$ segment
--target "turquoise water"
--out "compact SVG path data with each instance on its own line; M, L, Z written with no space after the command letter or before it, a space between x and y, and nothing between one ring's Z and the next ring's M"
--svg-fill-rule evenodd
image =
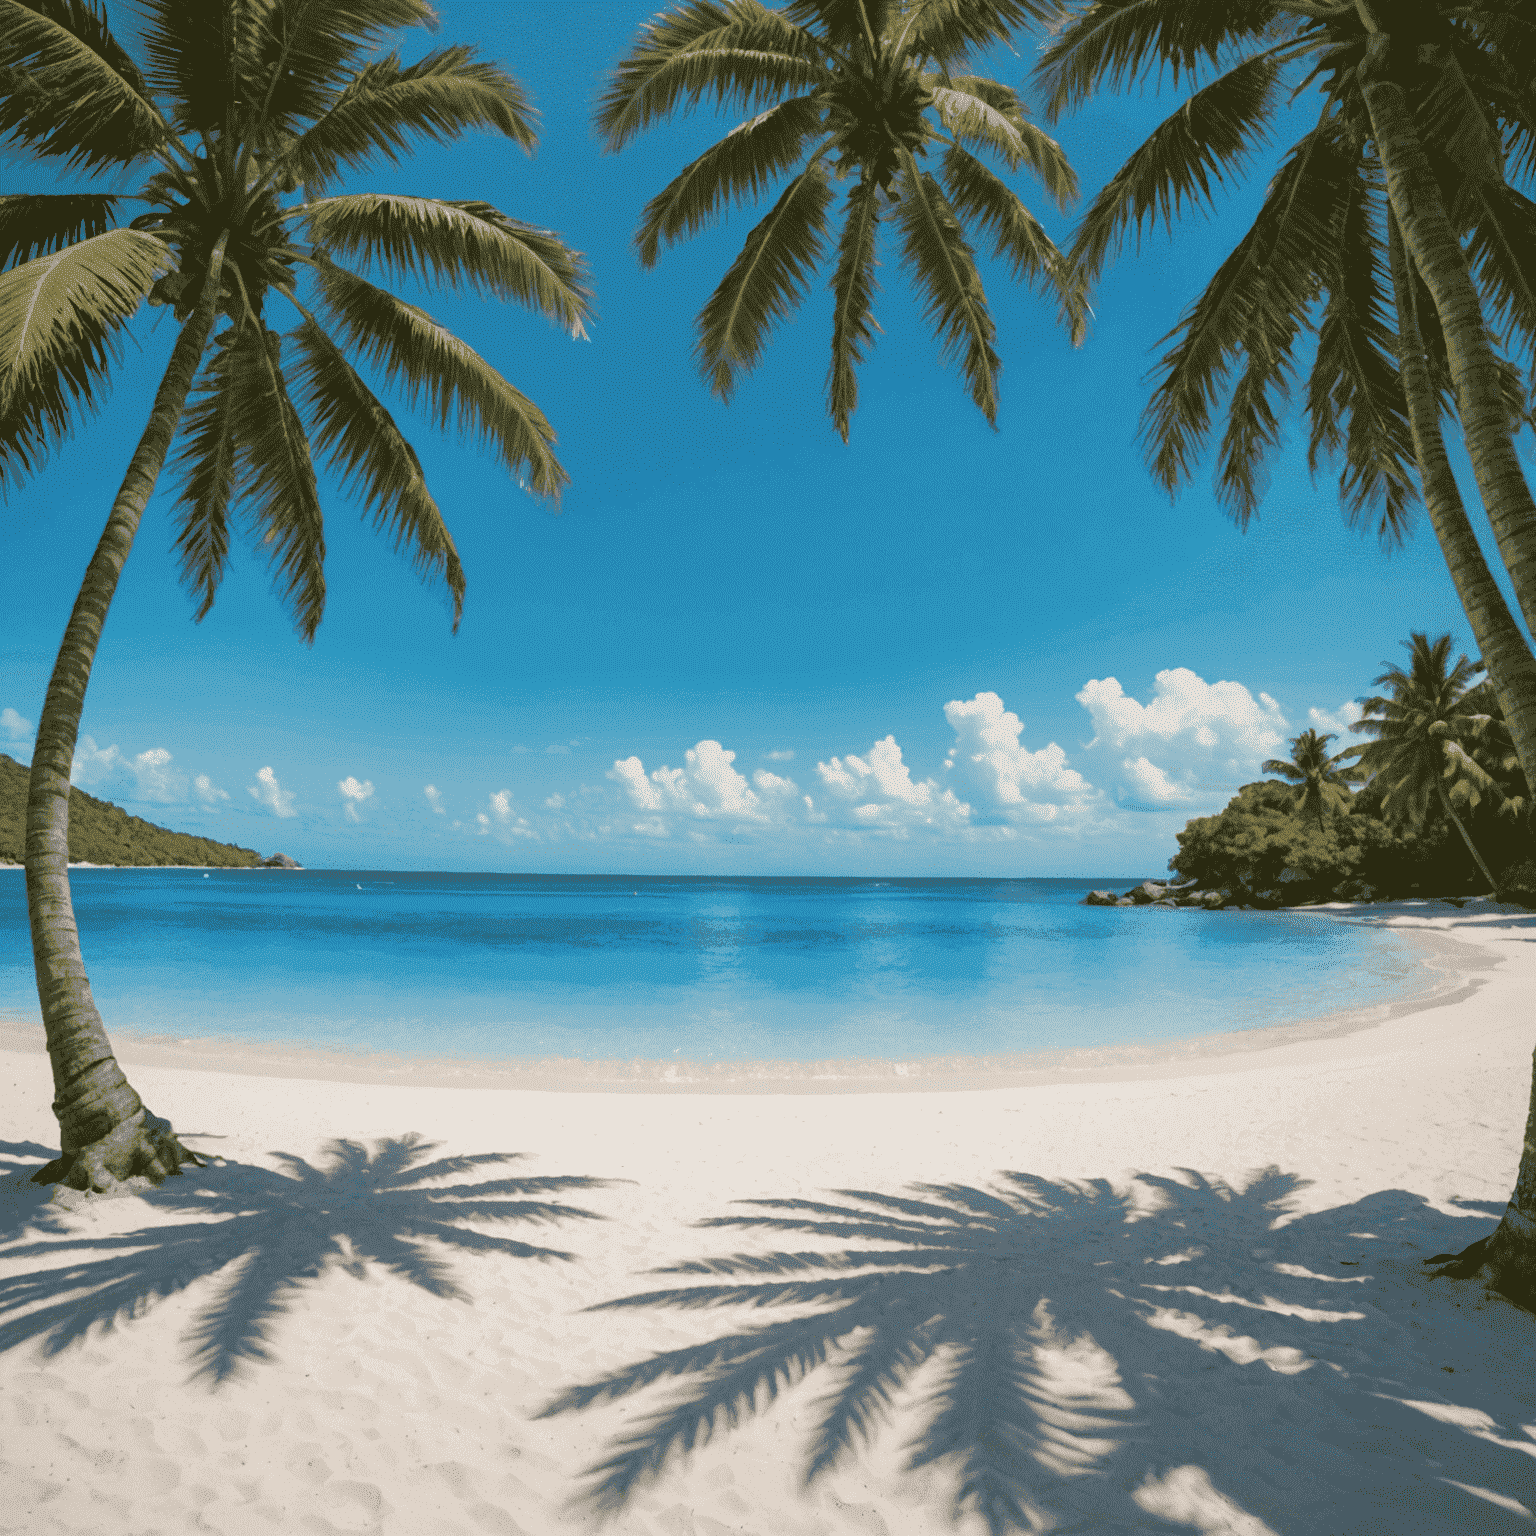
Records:
M75 870L71 879L88 972L110 1030L488 1060L530 1057L728 1061L988 1055L1146 1042L1271 1025L1389 1001L1417 988L1422 972L1411 947L1394 933L1307 914L1083 908L1080 897L1101 880L1013 880L562 877L321 871ZM36 1019L21 870L0 870L0 1015Z

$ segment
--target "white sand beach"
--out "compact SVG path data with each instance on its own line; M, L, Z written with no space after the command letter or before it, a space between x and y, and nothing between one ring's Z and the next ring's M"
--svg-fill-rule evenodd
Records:
M1429 1279L1420 1261L1489 1231L1508 1196L1519 1155L1536 1033L1536 915L1424 902L1377 915L1433 939L1440 979L1428 1006L1180 1051L1053 1065L1001 1087L745 1094L447 1086L427 1072L378 1081L215 1069L188 1048L122 1046L122 1058L144 1099L217 1163L124 1199L50 1205L25 1176L56 1148L47 1058L12 1028L0 1057L7 1109L0 1228L0 1532L148 1536L152 1533L562 1533L604 1528L637 1536L895 1536L1002 1529L1297 1536L1530 1531L1536 1514L1536 1319L1471 1283ZM625 1299L690 1288L691 1307Z

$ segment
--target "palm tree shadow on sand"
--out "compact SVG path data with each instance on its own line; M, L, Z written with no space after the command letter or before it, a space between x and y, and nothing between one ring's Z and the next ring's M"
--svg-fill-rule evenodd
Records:
M147 1205L182 1219L154 1221L135 1231L81 1235L51 1208L38 1207L25 1223L39 1239L4 1249L4 1258L44 1261L0 1283L0 1354L28 1340L41 1340L48 1354L59 1353L99 1324L111 1329L205 1277L228 1272L214 1300L200 1312L187 1338L194 1376L220 1385L243 1364L270 1360L276 1323L301 1288L337 1268L362 1279L370 1262L439 1298L469 1300L439 1249L547 1261L571 1261L570 1252L480 1230L485 1224L545 1227L564 1221L606 1219L561 1199L572 1192L604 1187L613 1181L585 1176L519 1176L450 1183L443 1180L519 1160L523 1154L486 1153L429 1159L435 1145L411 1134L366 1145L354 1140L333 1140L317 1163L280 1153L281 1171L229 1161L140 1192Z
M904 1434L905 1470L946 1479L952 1521L978 1517L993 1536L1016 1530L1168 1527L1256 1536L1288 1531L1347 1529L1397 1531L1392 1512L1414 1511L1414 1531L1529 1530L1536 1394L1521 1370L1500 1381L1500 1361L1536 1345L1536 1319L1470 1288L1429 1280L1391 1250L1455 1235L1459 1220L1402 1191L1383 1191L1348 1207L1297 1217L1287 1209L1304 1181L1270 1169L1239 1190L1183 1170L1184 1180L1141 1174L1128 1188L1003 1174L993 1188L919 1184L898 1195L840 1189L838 1203L796 1199L742 1201L752 1212L707 1219L702 1227L813 1239L818 1246L699 1259L655 1271L691 1282L609 1301L592 1310L737 1308L740 1326L701 1343L660 1353L563 1391L538 1416L572 1413L671 1381L683 1386L643 1418L630 1411L606 1458L589 1468L576 1507L600 1519L614 1516L690 1452L796 1390L791 1417L807 1429L802 1472L806 1487L886 1434ZM1433 1322L1445 1360L1422 1355L1422 1324ZM1373 1454L1400 1440L1401 1455ZM1363 1467L1379 1486L1360 1487Z

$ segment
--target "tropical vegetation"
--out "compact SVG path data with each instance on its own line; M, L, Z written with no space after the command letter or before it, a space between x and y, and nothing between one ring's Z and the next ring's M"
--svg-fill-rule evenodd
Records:
M1329 814L1350 804L1350 785L1362 776L1358 771L1342 765L1350 754L1348 750L1331 756L1327 749L1335 736L1310 729L1291 739L1291 759L1268 759L1260 766L1263 772L1275 775L1295 786L1295 808L1299 814L1314 821L1321 828Z
M263 861L257 851L166 828L129 814L120 807L71 786L68 834L69 861L73 863L124 866L174 866L255 867ZM0 863L21 864L24 856L25 817L30 769L6 754L0 753Z
M409 65L383 47L393 30L436 20L424 0L267 0L247 5L145 0L121 37L94 0L0 0L0 135L14 153L64 165L91 189L0 197L0 489L23 480L105 391L126 325L148 304L170 307L179 327L142 435L88 568L48 686L32 759L25 854L28 902L63 1154L38 1177L101 1190L137 1172L158 1178L191 1157L165 1121L149 1113L115 1061L85 974L68 885L70 771L86 687L107 612L150 496L178 439L177 551L200 618L213 605L237 527L255 534L303 640L312 639L323 614L325 537L314 457L319 457L423 575L445 584L457 626L466 583L454 542L409 442L368 381L379 377L437 421L483 441L533 491L554 497L566 479L544 414L459 337L365 273L518 301L580 336L591 305L582 260L553 233L513 219L486 203L347 190L347 178L424 142L451 144L473 129L493 132L528 150L535 142L534 114L516 80L466 47L444 47ZM286 306L294 327L281 335L269 321Z
M1061 207L1076 197L1077 179L1060 146L1037 126L1014 88L972 72L974 55L1055 12L1047 0L796 0L776 10L756 0L686 0L648 22L604 90L595 121L609 151L618 151L650 125L707 104L751 112L645 205L634 240L643 265L654 266L661 249L714 223L732 203L756 200L789 178L698 316L696 358L710 389L728 401L743 374L758 364L772 329L803 303L813 275L835 247L831 357L826 386L829 415L845 442L858 395L856 370L874 340L875 271L883 220L893 225L904 263L922 297L945 359L956 363L976 406L995 423L1001 362L973 242L986 239L1015 276L1054 296L1075 343L1083 338L1088 306L1075 272L1028 208L978 150L1010 172L1027 167ZM833 206L842 185L846 188L833 240Z

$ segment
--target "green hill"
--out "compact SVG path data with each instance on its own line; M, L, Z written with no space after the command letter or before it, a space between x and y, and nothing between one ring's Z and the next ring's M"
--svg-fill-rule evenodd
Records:
M69 858L73 862L129 866L166 865L236 867L252 867L262 862L256 851L166 829L126 813L119 807L72 787L70 807ZM0 862L22 862L29 769L6 754L0 753Z

